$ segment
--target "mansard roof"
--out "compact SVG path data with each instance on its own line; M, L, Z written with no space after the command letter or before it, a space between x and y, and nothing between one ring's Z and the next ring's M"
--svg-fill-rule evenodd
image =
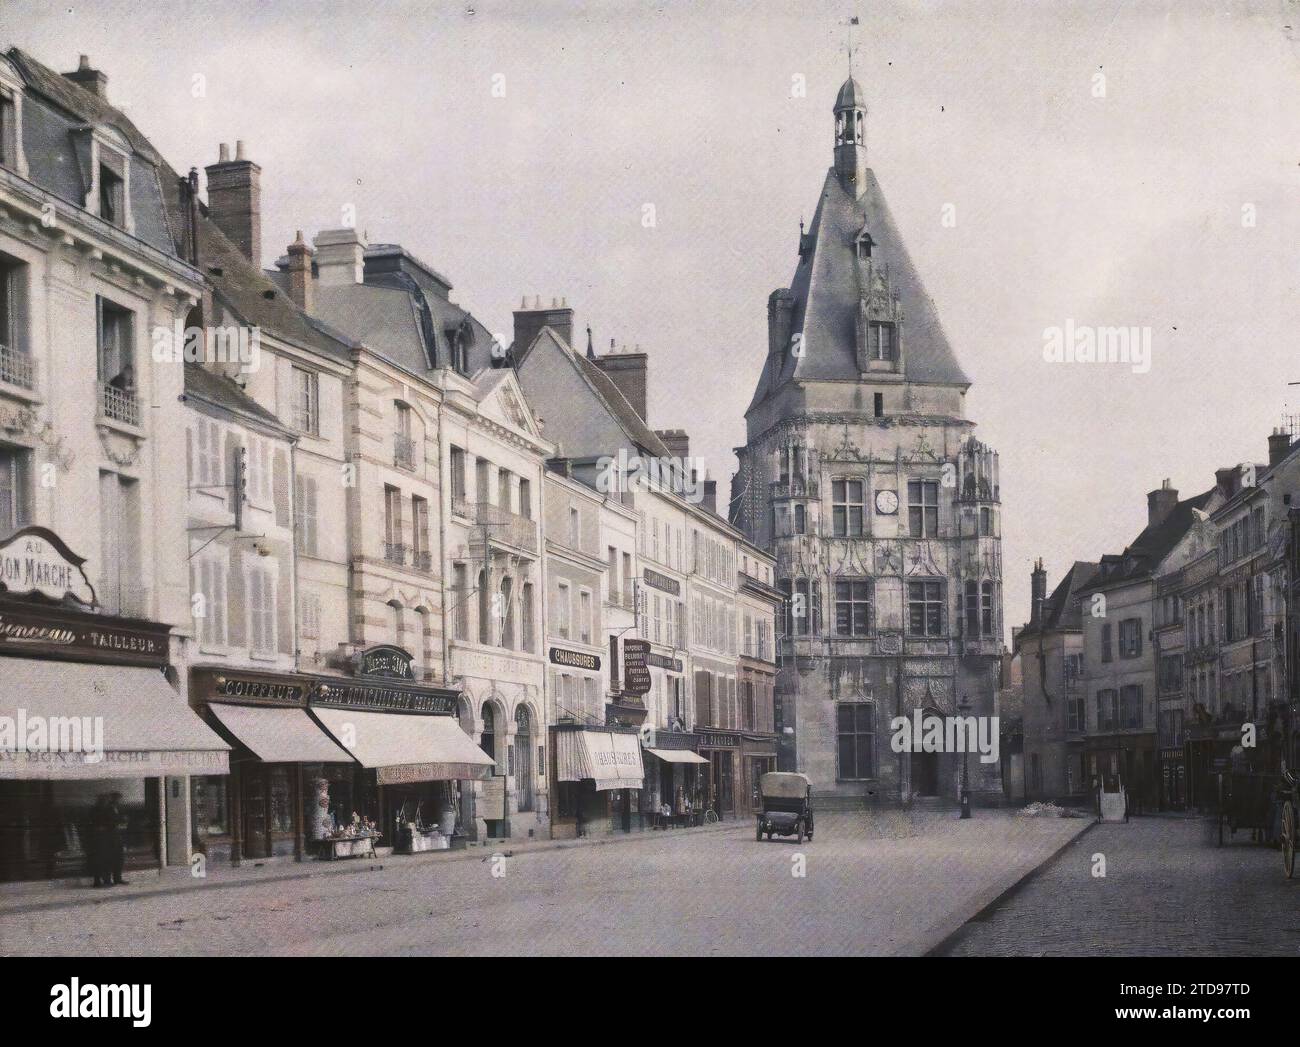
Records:
M888 267L888 281L901 302L904 376L908 381L966 387L971 383L957 360L873 172L867 168L862 196L857 199L843 188L833 168L827 174L812 225L801 243L801 255L789 292L793 303L791 333L802 333L803 351L799 357L788 351L768 356L750 410L791 381L858 381L860 377L856 352L856 324L860 298L854 246L863 233L871 237L873 265Z

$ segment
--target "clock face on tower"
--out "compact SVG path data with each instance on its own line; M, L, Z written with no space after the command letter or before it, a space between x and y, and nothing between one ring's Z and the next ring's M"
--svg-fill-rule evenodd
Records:
M897 492L890 490L882 490L877 492L875 500L876 511L880 514L885 515L892 515L896 513L898 509L899 502Z

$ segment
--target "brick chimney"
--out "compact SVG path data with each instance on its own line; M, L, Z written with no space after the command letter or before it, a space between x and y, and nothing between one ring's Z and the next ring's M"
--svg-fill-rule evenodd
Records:
M1176 505L1178 501L1178 491L1172 488L1169 479L1165 479L1159 489L1148 493L1148 526L1155 526L1163 522Z
M209 215L221 230L257 268L261 268L260 166L245 157L243 141L237 141L233 161L227 144L220 144L218 163L206 167Z
M630 352L616 352L611 339L611 353L598 357L594 361L620 391L643 421L647 421L648 357L638 349Z
M316 254L316 273L321 286L342 286L362 283L364 279L364 244L354 227L321 231L314 239Z
M1041 558L1036 561L1031 577L1031 609L1030 624L1036 626L1040 624L1042 611L1047 595L1047 576Z
M1287 456L1291 447L1291 438L1289 433L1280 428L1273 430L1268 439L1268 459L1270 467L1275 466Z
M690 442L688 433L682 429L670 429L668 430L655 430L655 432L672 456L684 460L689 457Z
M88 55L82 54L79 58L79 65L77 70L63 74L63 76L103 100L107 101L106 87L108 78L103 72L91 67Z
M526 297L522 300L520 308L514 312L514 351L516 360L521 359L544 327L550 327L566 344L572 347L573 324L573 310L567 306L567 300L554 298L548 308L538 295L530 306Z
M717 510L716 506L717 500L716 481L711 479L705 479L703 482L703 489L702 506L710 513L717 515Z
M313 250L305 243L301 229L296 234L296 240L288 246L288 264L287 268L289 297L304 313L311 313L313 306L313 279L312 268Z

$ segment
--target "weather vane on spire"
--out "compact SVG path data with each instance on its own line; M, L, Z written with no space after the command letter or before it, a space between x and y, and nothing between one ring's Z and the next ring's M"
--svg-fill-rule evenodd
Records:
M846 20L848 21L840 23L846 26L846 47L848 62L848 75L851 80L853 73L853 59L856 48L853 42L852 28L859 25L859 18L855 15Z

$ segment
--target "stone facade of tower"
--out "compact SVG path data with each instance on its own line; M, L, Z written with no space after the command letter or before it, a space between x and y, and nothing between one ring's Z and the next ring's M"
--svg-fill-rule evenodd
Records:
M790 287L773 292L768 303L769 338L763 370L747 415L747 440L733 486L732 516L755 543L775 555L780 586L788 594L778 682L778 730L784 729L783 767L810 774L816 792L850 802L908 803L919 797L957 800L963 756L954 752L897 752L891 744L891 720L918 711L943 717L959 715L963 698L976 718L995 716L1002 635L1001 509L997 454L977 439L963 409L969 381L955 357L866 159L864 93L851 79L837 97L834 158L812 224L800 237L798 264ZM999 765L969 755L970 787L976 801L1000 797Z

